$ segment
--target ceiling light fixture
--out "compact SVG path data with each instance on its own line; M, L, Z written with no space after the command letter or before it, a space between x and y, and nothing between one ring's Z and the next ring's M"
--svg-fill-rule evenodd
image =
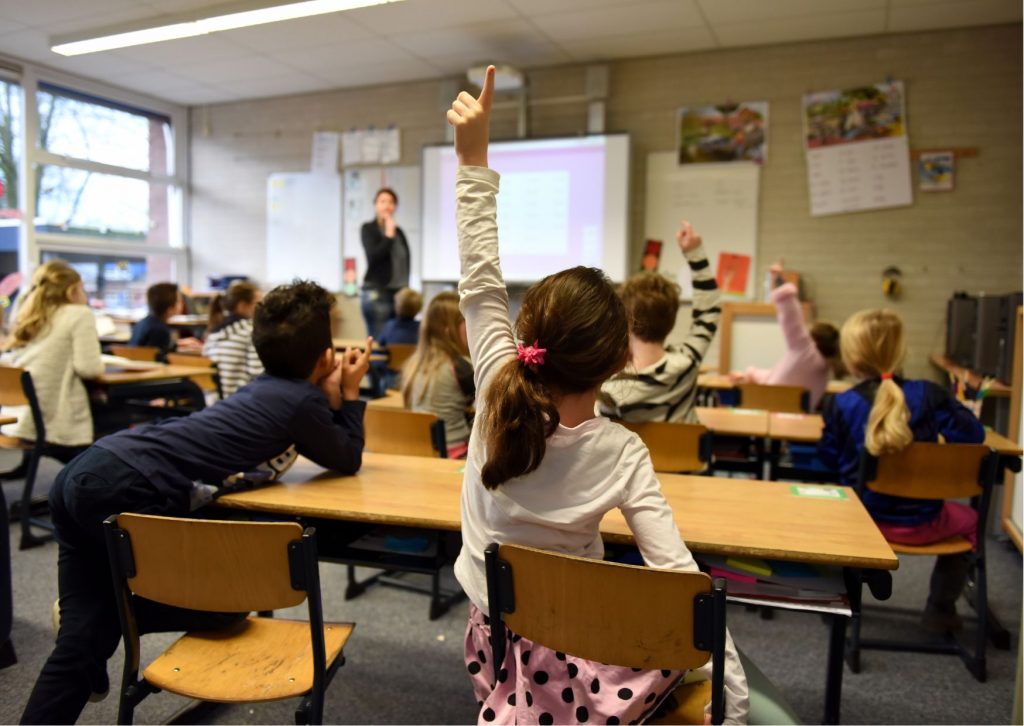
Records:
M51 50L62 55L71 56L203 35L223 31L343 11L358 8L397 2L402 0L305 0L246 10L236 10L198 18L171 17L159 24L147 23L141 26L125 27L90 32L85 38L80 34L75 37L64 36L51 38Z

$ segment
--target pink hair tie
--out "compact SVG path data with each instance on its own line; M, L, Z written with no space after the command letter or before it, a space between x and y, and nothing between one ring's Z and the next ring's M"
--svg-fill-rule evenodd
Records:
M893 378L893 373L889 372L885 373L882 373L880 377L881 380L892 380Z
M525 346L521 343L517 343L517 354L518 360L525 364L529 368L534 371L545 362L545 357L546 349L538 347L538 340L535 340L533 344Z

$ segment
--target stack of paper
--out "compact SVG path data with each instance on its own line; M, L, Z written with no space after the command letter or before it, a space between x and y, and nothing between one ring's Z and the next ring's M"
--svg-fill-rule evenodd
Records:
M706 555L700 557L704 569L712 576L726 578L728 595L732 599L776 601L795 604L840 605L845 606L848 602L841 568L786 561Z

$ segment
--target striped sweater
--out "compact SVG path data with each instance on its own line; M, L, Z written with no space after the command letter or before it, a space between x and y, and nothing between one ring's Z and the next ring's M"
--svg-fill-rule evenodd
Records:
M691 327L685 340L679 345L666 346L664 357L643 369L628 367L603 385L599 399L599 409L602 414L630 421L660 421L697 423L694 407L700 365L713 338L721 315L719 290L702 246L685 254L692 274L694 294Z
M217 365L224 397L229 396L263 372L263 366L258 356L252 341L253 321L237 316L228 316L220 327L209 334L203 348L203 355L214 361Z

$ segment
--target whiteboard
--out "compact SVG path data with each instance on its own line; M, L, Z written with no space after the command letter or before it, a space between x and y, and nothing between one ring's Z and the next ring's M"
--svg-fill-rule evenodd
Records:
M267 243L266 247L267 281L269 287L290 282L295 278L314 280L331 291L340 291L342 280L341 239L341 176L334 174L304 172L300 173L276 173L269 176L267 184Z
M702 237L704 246L713 269L717 270L719 254L723 252L748 255L751 259L745 294L729 296L733 299L752 299L756 291L755 271L760 167L754 163L740 162L678 165L675 151L649 153L647 160L645 238L663 241L659 270L671 278L680 280L685 300L693 297L689 270L674 238L681 220L687 219Z
M361 226L375 218L374 198L381 187L393 188L398 197L398 205L395 212L395 222L402 230L408 243L410 255L410 286L419 289L421 285L421 211L420 168L416 166L352 167L343 171L344 187L343 192L344 220L343 243L344 257L355 257L357 279L360 287L366 271L366 260L361 239Z

